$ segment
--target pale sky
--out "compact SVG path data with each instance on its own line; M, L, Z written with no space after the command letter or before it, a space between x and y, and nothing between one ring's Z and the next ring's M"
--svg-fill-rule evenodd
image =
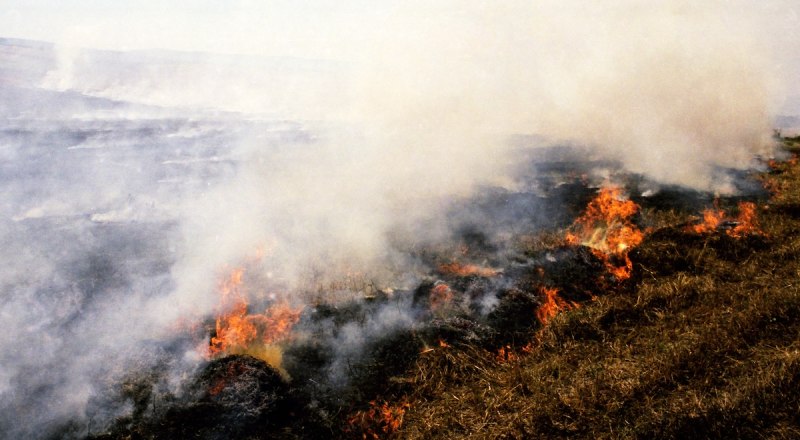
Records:
M267 1L157 0L124 1L114 0L40 0L0 1L0 35L49 41L85 47L112 49L164 49L329 58L347 50L347 46L357 42L381 27L381 20L390 16L398 1L383 1L271 0Z
M76 47L125 50L140 49L162 49L345 60L381 55L383 47L394 47L422 52L437 44L446 44L450 54L469 56L474 45L484 45L486 50L514 51L519 44L538 44L550 51L551 47L580 47L594 40L593 32L616 32L629 24L640 22L639 17L699 15L697 22L716 21L735 38L743 23L751 29L742 30L742 39L755 37L763 47L775 54L771 57L775 70L780 70L793 96L800 93L800 52L800 3L796 0L705 0L701 2L686 0L622 0L603 2L540 0L230 0L0 0L0 37L14 37L48 41ZM572 28L573 16L581 23ZM678 31L673 38L682 38Z
M404 0L145 0L132 1L112 0L0 0L0 36L26 38L110 49L136 49L151 48L312 57L338 56L352 46L379 33L394 31L399 16L405 22L430 23L448 19L465 19L475 22L475 13L491 15L518 1L502 2L483 0L440 0L436 1ZM783 44L797 48L800 37L800 4L795 0L760 1L756 0L708 0L702 4L714 4L719 10L753 16ZM624 0L601 2L603 6L590 6L588 2L578 2L579 7L559 6L570 2L542 0L526 2L524 8L543 14L576 13L597 15L599 20L607 10L629 9L635 11L658 3L659 8L680 13L681 9L697 3L681 0L659 2Z

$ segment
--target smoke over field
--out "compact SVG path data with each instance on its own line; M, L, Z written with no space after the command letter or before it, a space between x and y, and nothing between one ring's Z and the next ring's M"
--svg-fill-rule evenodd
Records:
M0 206L0 314L6 330L0 337L0 433L16 438L81 437L104 433L118 419L157 411L156 403L138 402L123 385L142 372L157 371L159 392L173 396L191 395L190 379L231 342L221 340L239 320L260 337L276 337L265 348L240 350L269 361L285 376L304 371L308 345L318 344L326 360L304 379L322 381L326 393L365 379L357 373L385 343L380 337L418 331L420 323L465 314L490 321L503 293L517 288L546 257L519 254L518 239L567 227L601 186L626 184L635 198L675 192L692 203L751 189L742 174L775 154L771 127L792 69L776 65L789 38L769 32L781 11L748 3L642 5L629 1L610 6L554 3L410 2L383 4L359 32L349 28L361 7L335 18L338 37L313 57L215 54L181 51L108 48L93 32L74 32L53 44L19 39L0 39L0 179L3 196ZM604 265L588 253L567 253L566 259L600 271ZM459 307L448 305L453 289L473 292ZM480 287L453 282L464 274L486 279ZM294 352L276 334L292 333ZM577 302L585 290L574 287Z

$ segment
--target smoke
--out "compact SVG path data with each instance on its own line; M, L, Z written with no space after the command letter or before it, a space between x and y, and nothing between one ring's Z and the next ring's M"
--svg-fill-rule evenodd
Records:
M753 10L740 11L718 3L711 6L684 5L667 8L639 8L609 11L612 21L598 24L577 22L574 27L590 29L592 42L577 47L568 60L554 68L566 76L551 88L554 111L545 113L542 131L593 146L602 154L620 160L629 171L641 173L660 182L719 192L734 191L720 170L748 168L753 165L753 158L771 155L771 118L777 102L778 80L774 72L767 39L760 38L760 17L748 16Z
M543 3L532 5L515 2L501 6L479 2L432 6L413 2L366 26L365 40L349 48L347 106L328 112L324 131L312 145L272 152L257 141L243 142L238 151L246 165L237 178L204 195L190 206L189 236L214 238L210 247L187 252L210 264L199 271L204 274L258 242L275 242L276 272L295 278L297 269L311 264L327 266L331 273L341 273L343 266L383 268L407 265L391 253L390 238L398 229L431 238L447 233L446 226L425 220L442 217L442 201L471 195L477 187L492 185L512 189L518 183L511 171L521 154L508 137L517 134L532 134L588 146L595 157L618 160L625 168L662 183L718 192L733 192L728 170L752 167L755 157L771 154L771 106L776 103L777 79L772 77L762 14L756 9L735 10L722 3L700 6L684 3L645 6L631 1L612 6Z
M212 314L217 301L215 286L222 270L263 249L263 272L277 290L308 293L346 273L357 272L381 288L414 281L427 271L408 248L449 238L448 208L488 186L513 191L523 186L527 154L511 138L535 134L551 141L587 146L594 158L619 160L626 169L662 183L718 192L732 191L727 171L752 167L754 156L771 154L770 121L783 90L768 26L776 12L747 2L665 3L618 2L613 5L554 2L405 2L391 4L391 13L374 15L359 31L350 30L326 52L331 60L318 61L191 55L162 52L102 52L74 49L75 40L57 48L57 63L26 97L41 104L14 116L23 121L3 132L0 159L10 172L4 176L1 289L0 315L8 330L0 338L0 410L0 432L36 438L64 429L63 420L79 420L70 428L77 436L102 429L103 423L130 408L107 408L108 414L98 416L91 404L133 359L151 366L167 351L177 358L176 375L198 363L192 344L180 341L180 319L201 320ZM360 325L350 324L334 336L343 358L355 356L372 335L413 325L412 315L403 310L385 310ZM58 108L79 108L65 118ZM497 227L487 221L478 227L490 231Z

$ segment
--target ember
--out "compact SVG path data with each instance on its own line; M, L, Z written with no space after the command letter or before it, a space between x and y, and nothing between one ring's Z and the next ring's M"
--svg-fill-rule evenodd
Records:
M385 401L379 404L377 401L371 401L369 409L355 412L348 420L348 425L345 429L346 433L359 434L362 439L377 439L384 438L393 434L401 427L404 415L411 405L406 402L401 403L397 405L391 405Z
M426 345L423 350L420 351L420 354L424 354L432 352L437 348ZM446 342L440 338L437 344L439 349L440 348L448 348L451 346Z
M496 269L478 266L473 264L461 264L457 262L451 262L453 263L443 264L438 267L438 269L442 274L459 276L464 277L472 276L487 277L492 277L498 275L499 271Z
M518 360L519 356L514 352L510 345L505 346L501 347L497 350L495 357L496 360L501 363L513 362Z

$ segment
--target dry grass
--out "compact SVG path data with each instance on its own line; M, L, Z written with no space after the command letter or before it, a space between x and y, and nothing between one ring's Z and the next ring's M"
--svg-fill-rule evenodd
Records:
M520 353L519 359L500 363L494 354L475 347L441 347L423 355L403 380L408 382L410 408L397 436L410 439L453 438L800 438L800 213L800 168L794 162L779 164L763 177L781 192L759 211L765 236L736 240L720 234L693 238L674 225L686 220L674 213L643 213L658 230L635 254L636 278L623 290L600 298L580 309L561 314L539 333L529 353Z

